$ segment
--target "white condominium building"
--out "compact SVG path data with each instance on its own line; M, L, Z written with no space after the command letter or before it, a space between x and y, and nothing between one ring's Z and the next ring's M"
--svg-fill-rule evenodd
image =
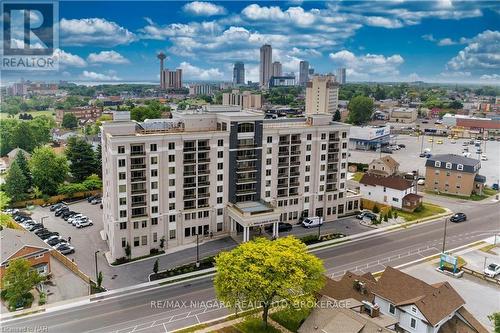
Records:
M266 120L263 113L250 111L205 111L193 113L173 113L173 119L148 120L141 123L133 121L119 121L103 123L102 130L103 175L103 211L104 229L113 260L124 257L126 246L130 245L132 258L147 255L154 249L170 249L195 242L197 237L211 239L229 235L240 241L247 241L256 233L264 232L263 226L273 226L272 234L278 237L278 221L297 223L302 216L323 216L327 222L359 209L359 196L348 196L346 185L349 125L331 122L331 115L313 115L303 118Z
M310 81L306 84L306 103L305 108L306 114L328 114L332 115L338 108L338 104L339 84L335 80L334 76L330 75L314 75Z

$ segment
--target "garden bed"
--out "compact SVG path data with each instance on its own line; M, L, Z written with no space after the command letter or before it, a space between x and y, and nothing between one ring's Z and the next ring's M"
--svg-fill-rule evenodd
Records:
M162 272L154 273L150 275L150 281L153 281L166 278L189 273L206 269L214 267L215 261L215 257L208 257L201 260L199 267L196 267L196 263L191 263L173 268Z

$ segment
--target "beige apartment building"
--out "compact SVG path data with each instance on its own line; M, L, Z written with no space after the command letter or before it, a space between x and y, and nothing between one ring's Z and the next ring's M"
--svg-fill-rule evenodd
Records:
M103 211L104 229L113 260L125 256L125 247L130 244L132 257L148 255L152 249L160 249L160 244L169 249L196 242L197 235L206 240L229 235L240 241L247 241L254 235L264 231L264 227L273 226L272 235L277 237L279 221L297 223L303 216L323 216L327 222L359 209L359 195L351 195L346 186L349 125L333 122L330 115L310 115L305 118L266 120L263 113L254 111L218 111L189 113L173 113L173 119L148 120L141 123L133 121L117 121L104 123L102 127L103 175Z
M243 109L258 109L262 108L262 94L254 94L249 91L245 91L241 92L236 89L229 92L223 93L222 98L222 105L227 106L239 106Z
M464 196L469 196L473 193L481 194L487 179L479 174L480 166L480 161L475 159L465 157L460 155L450 154L444 154L442 155L435 155L427 159L426 164L426 175L425 186L426 190Z
M339 84L335 80L334 76L330 75L314 75L310 81L306 84L306 111L309 114L328 114L333 115L338 108L338 104Z

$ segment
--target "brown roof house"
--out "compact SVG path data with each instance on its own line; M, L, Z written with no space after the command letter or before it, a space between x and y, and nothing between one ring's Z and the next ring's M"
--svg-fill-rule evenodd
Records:
M3 228L0 232L1 249L0 252L0 282L8 266L11 261L18 258L26 258L30 263L32 268L37 270L40 274L45 275L50 274L50 253L53 249L34 234L26 231L7 228Z
M403 332L432 333L484 333L488 331L464 308L465 302L455 290L446 282L431 285L393 268L387 267L377 282L370 273L362 275L348 272L339 280L327 279L326 285L320 292L320 297L316 307L299 329L300 333L318 332L331 333Z
M408 211L412 211L420 205L422 200L422 197L416 193L416 189L413 182L402 177L394 175L386 176L382 176L371 173L365 173L360 181L360 193L363 198L376 202L391 206L400 209Z
M393 175L398 173L400 164L390 156L384 156L373 160L369 163L367 172L370 173L385 176Z

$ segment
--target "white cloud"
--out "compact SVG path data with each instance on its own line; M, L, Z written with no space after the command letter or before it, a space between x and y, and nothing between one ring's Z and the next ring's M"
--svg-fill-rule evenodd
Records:
M335 53L330 53L329 58L339 66L344 66L347 70L347 74L355 79L368 79L379 80L381 81L399 76L399 71L398 67L404 63L404 59L399 54L395 54L387 57L383 55L372 54L368 54L357 56L353 53L347 50L343 50Z
M494 31L486 30L470 40L468 45L449 61L446 66L447 70L455 71L464 70L475 70L496 69L500 69L500 31Z
M188 79L207 80L219 80L223 78L223 73L217 68L213 68L205 69L192 65L187 62L182 62L179 67L183 72L183 76Z
M403 26L403 24L400 20L379 16L367 16L369 17L365 17L365 23L370 26L389 28L399 28Z
M100 18L68 19L62 18L60 24L61 44L79 46L90 44L90 45L113 46L124 44L128 44L136 40L135 34L113 22Z
M416 73L412 73L408 76L408 80L409 82L422 81L422 78Z
M185 24L181 23L174 23L162 26L155 23L151 19L147 18L148 25L141 29L140 32L142 33L141 38L150 39L163 40L167 38L178 37L193 37L206 38L212 36L222 31L223 29L216 21L204 22L193 22Z
M222 15L226 13L226 11L224 7L208 2L193 1L183 6L183 10L188 13L199 16L207 16Z
M87 58L87 60L91 63L97 63L118 64L125 64L129 63L129 60L124 57L119 53L113 50L109 51L102 51L99 53L91 53Z
M500 75L498 74L485 74L480 77L480 80L489 81L500 81Z
M282 21L301 26L310 26L316 21L316 17L319 13L319 9L313 9L309 11L305 11L302 7L290 7L284 12L280 7L276 6L266 7L262 7L257 4L251 4L243 9L242 14L248 19L256 21Z
M56 57L60 66L67 67L84 67L87 65L86 61L82 58L80 56L71 54L60 49L56 49L55 51L54 49L54 57Z
M454 45L458 43L454 41L450 38L444 38L440 40L437 44L439 46L445 46Z
M112 71L108 71L106 74L89 71L84 70L81 75L80 77L83 79L87 80L102 81L117 81L121 79Z
M452 72L446 71L440 73L439 76L445 78L467 78L471 77L471 72L463 71L456 71Z

